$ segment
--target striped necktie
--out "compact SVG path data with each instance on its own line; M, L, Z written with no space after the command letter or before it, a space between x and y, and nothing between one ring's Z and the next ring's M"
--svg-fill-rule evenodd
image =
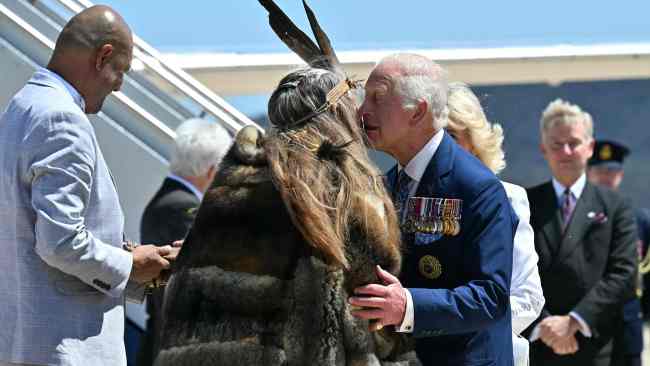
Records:
M566 229L571 219L576 203L575 197L571 191L567 188L563 193L562 204L562 208L563 230L567 230Z
M407 174L405 169L401 169L399 174L397 183L395 191L395 197L396 207L401 221L404 217L404 212L406 211L406 207L410 191L410 184L412 180Z

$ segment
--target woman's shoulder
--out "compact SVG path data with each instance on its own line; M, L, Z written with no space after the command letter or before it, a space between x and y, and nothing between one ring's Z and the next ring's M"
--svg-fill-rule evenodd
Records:
M508 182L501 180L501 182L505 190L508 197L512 199L513 198L526 197L526 190L522 187L518 185Z
M529 210L529 202L527 193L526 189L521 186L512 183L501 181L502 184L506 192L508 198L515 211L519 214L522 209Z

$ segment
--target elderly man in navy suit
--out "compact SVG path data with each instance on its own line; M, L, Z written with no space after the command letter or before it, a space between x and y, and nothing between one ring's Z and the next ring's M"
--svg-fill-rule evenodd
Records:
M372 72L366 84L366 97L360 110L361 122L373 147L392 155L399 163L388 174L387 179L401 217L405 250L401 278L397 279L381 268L376 269L383 283L359 287L349 303L360 308L354 312L356 317L373 320L372 327L395 326L398 331L412 333L416 340L416 353L424 365L513 365L509 292L512 264L513 238L518 220L512 211L506 194L499 181L481 162L458 146L444 131L447 120L447 85L444 69L421 55L399 54L385 57Z

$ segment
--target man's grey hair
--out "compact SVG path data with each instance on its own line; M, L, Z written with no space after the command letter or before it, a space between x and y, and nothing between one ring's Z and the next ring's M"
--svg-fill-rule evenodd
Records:
M384 57L379 64L384 65L394 65L399 67L399 75L394 78L393 85L396 91L402 98L402 104L404 108L412 109L416 107L418 102L423 100L427 102L428 107L433 116L433 125L436 131L446 127L447 123L448 113L447 101L449 88L447 74L446 70L436 63L422 55L403 53L398 53Z
M183 122L176 130L176 135L174 147L170 164L170 171L175 175L192 177L205 175L211 167L217 166L222 160L229 148L232 142L232 137L222 126L217 123L208 121L203 119L195 118Z
M585 128L585 136L588 141L593 140L593 121L591 115L585 111L582 110L579 106L568 102L558 98L550 103L543 112L540 122L540 130L543 142L545 140L547 131L557 125L568 125L572 126L581 122Z

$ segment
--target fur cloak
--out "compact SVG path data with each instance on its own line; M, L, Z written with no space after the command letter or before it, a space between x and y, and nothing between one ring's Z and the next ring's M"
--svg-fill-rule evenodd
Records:
M384 243L382 233L368 233L353 222L345 253L350 267L342 269L327 265L324 256L308 245L293 223L280 194L271 180L263 146L265 140L255 128L247 127L242 130L220 166L218 174L200 206L197 216L174 267L165 295L163 335L156 366L252 365L408 365L414 353L407 353L406 337L385 328L380 332L369 333L367 321L352 318L347 300L354 288L377 280L374 268L376 263L395 274L400 266L399 243ZM372 197L357 197L358 215L367 215L373 220L382 220L384 207L375 203Z

